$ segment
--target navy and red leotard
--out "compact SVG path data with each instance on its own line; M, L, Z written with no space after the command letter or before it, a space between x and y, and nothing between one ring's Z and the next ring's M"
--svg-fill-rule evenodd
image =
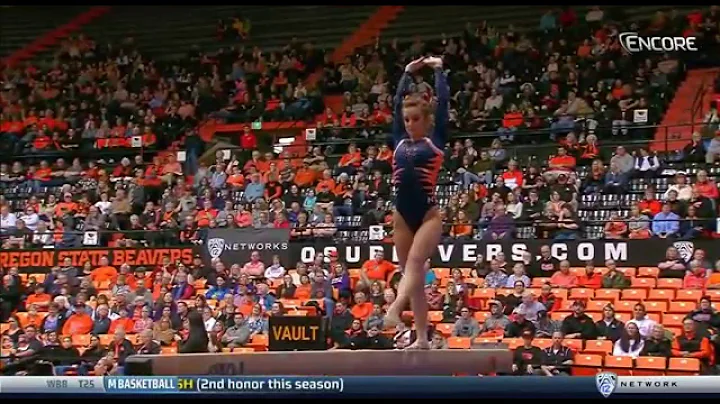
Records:
M435 93L437 97L437 104L434 116L434 124L431 135L417 140L410 139L405 129L403 115L403 98L410 89L412 78L409 73L403 73L399 83L394 101L394 115L393 134L394 148L393 171L393 183L396 187L396 195L395 206L397 211L403 218L413 233L419 229L423 222L426 214L432 207L436 205L435 190L444 158L444 149L447 136L447 128L449 91L446 77L441 68L435 68Z

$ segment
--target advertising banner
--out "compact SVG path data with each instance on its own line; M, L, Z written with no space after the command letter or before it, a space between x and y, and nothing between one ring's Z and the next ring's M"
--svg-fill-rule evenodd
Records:
M14 250L0 250L0 267L5 268L17 267L22 272L47 272L54 266L62 265L66 258L70 258L73 266L80 268L87 262L96 267L102 257L107 257L111 266L118 267L125 263L134 267L139 266L153 267L161 264L164 257L169 257L172 263L179 261L186 265L192 264L194 251L193 247L175 247L171 248L101 248L67 249Z
M521 261L525 252L529 252L536 260L543 246L549 246L552 256L560 260L569 260L572 266L584 266L586 261L592 261L598 266L603 266L605 261L609 259L615 260L620 266L654 266L663 261L668 247L675 247L684 261L689 263L696 249L703 249L706 253L706 257L712 262L720 258L720 240L675 241L659 239L647 240L592 240L580 241L522 240L490 242L478 240L459 241L440 244L432 257L432 265L436 267L470 267L476 260L478 255L482 255L485 260L491 260L502 252L508 262ZM386 260L399 261L393 244L377 242L363 243L348 243L306 242L291 244L291 262L311 263L317 253L322 253L326 256L332 251L337 251L340 260L351 267L359 267L367 260L373 258L377 251L383 251Z
M327 342L325 336L325 331L323 325L323 318L318 316L283 316L281 317L273 316L269 318L269 331L268 350L273 351L317 350L325 350Z
M289 230L285 229L264 229L244 228L242 229L210 229L205 244L198 246L202 249L201 254L206 265L209 265L211 260L218 258L227 265L238 264L242 265L250 260L250 254L257 250L266 266L271 264L273 255L279 255L283 265L289 265L288 254L290 249Z

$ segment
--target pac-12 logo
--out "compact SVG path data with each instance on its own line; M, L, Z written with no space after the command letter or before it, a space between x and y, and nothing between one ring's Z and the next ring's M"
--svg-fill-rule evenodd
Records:
M219 258L222 253L225 246L225 240L221 238L213 238L208 240L207 245L208 252L212 259Z
M614 391L616 387L617 383L617 375L614 373L607 372L603 372L597 374L595 379L597 388L601 395L606 398L610 396Z
M669 36L641 36L635 32L626 32L618 34L618 38L621 45L628 53L636 53L645 51L658 52L670 52L691 51L696 52L699 50L697 46L695 37Z

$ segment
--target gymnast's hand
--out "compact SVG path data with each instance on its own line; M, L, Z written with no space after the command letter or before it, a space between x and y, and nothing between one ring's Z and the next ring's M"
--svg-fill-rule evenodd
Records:
M425 62L427 58L425 57L421 57L409 63L405 68L405 72L412 73L413 73L421 69L426 64Z
M428 57L424 59L424 64L434 69L435 68L442 68L443 64L443 61L441 57Z

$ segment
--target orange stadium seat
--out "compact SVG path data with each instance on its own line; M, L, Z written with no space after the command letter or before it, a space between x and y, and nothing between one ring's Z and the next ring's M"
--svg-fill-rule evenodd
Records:
M616 313L615 318L624 323L626 323L632 319L632 313L628 312L623 312L619 313Z
M523 345L523 340L520 338L506 338L501 341L501 342L508 345L508 349L513 350Z
M450 277L451 269L446 267L441 267L443 268L434 268L434 271L437 278L440 279L446 278Z
M531 284L532 287L542 287L542 285L549 282L550 278L548 277L535 277L537 278L533 278Z
M593 300L588 302L587 301L586 309L587 311L596 312L601 312L603 311L604 307L611 303L611 301L607 300Z
M556 321L563 321L565 317L572 314L571 312L563 311L559 312L552 312L551 315L551 319L552 319Z
M612 341L606 340L586 340L584 348L583 353L596 353L609 354L613 349L613 345Z
M472 268L469 268L466 267L462 268L458 268L460 269L463 276L464 277L470 277L471 271L472 273Z
M90 335L88 334L75 334L73 335L72 336L72 340L73 346L78 347L86 347L90 342Z
M595 298L599 300L605 300L613 302L613 303L620 299L621 291L620 289L597 289L595 292Z
M533 340L533 345L541 349L545 349L551 347L552 345L552 339L548 338L537 338Z
M674 301L670 303L668 311L670 313L682 313L686 314L695 309L697 303L693 302L681 301Z
M650 313L663 313L667 312L668 308L668 303L664 301L661 302L657 301L645 301L644 304L646 308L646 311Z
M616 301L615 308L616 312L633 312L635 305L639 302L637 301L625 300L621 300L617 302Z
M648 291L645 289L624 289L621 294L621 300L634 300L641 301L647 299Z
M720 302L720 289L707 289L704 294L710 297L712 302Z
M639 267L638 270L638 276L641 277L647 277L658 278L659 274L659 269L656 267Z
M656 279L654 278L642 277L634 277L636 278L631 278L631 286L632 288L636 288L651 289L656 287Z
M685 375L698 375L700 371L700 361L695 358L670 358L668 364L667 375L671 376L672 375L682 376Z
M99 337L99 341L101 345L105 346L109 345L112 341L113 339L113 335L109 334L100 334Z
M651 376L664 375L667 364L667 358L663 357L638 357L635 361L635 367L633 371L633 376Z
M585 314L592 318L593 321L596 322L601 320L603 316L603 314L602 312L594 311L587 311Z
M675 300L678 301L699 302L700 298L705 294L702 290L692 289L681 289L676 292Z
M576 276L581 276L585 274L585 268L583 267L571 267L569 271L572 274Z
M474 313L474 317L480 324L484 323L490 315L490 313L486 311L478 311Z
M619 267L618 266L617 271L622 273L627 277L628 277L632 278L636 276L637 270L635 267Z
M428 318L430 322L434 323L438 323L442 321L443 317L443 312L441 311L429 311L428 314Z
M633 360L631 357L623 356L615 356L607 355L604 359L604 365L605 369L613 372L619 375L631 375L633 366Z
M658 279L657 280L657 288L666 289L681 289L683 284L683 283L682 279L666 278L660 278Z
M568 290L564 288L553 288L551 290L554 296L559 299L563 301L568 299Z
M577 376L593 376L598 373L602 370L603 360L603 355L589 354L583 353L575 356L574 364L572 367L572 375Z
M436 330L443 334L445 336L449 336L452 334L453 326L455 326L451 323L441 323L436 325Z
M662 324L667 327L677 327L682 326L683 321L685 317L685 314L664 313L662 316Z
M583 350L583 342L585 342L581 339L565 339L563 343L566 346L574 351L575 351L575 353L579 352Z
M451 337L447 339L448 347L450 349L470 349L471 345L471 339L466 337Z
M588 300L593 299L595 294L594 289L584 288L571 288L569 294L569 300Z
M165 347L161 347L161 354L165 355L166 354L168 355L177 354L178 352L176 347L168 346L163 346Z
M560 310L570 312L573 310L574 301L570 299L566 300L561 301L560 308Z
M665 301L669 302L674 300L675 294L675 289L650 289L648 296L648 300L657 301Z
M496 293L495 289L491 288L478 288L473 291L472 296L473 298L484 299L494 299L496 295Z

